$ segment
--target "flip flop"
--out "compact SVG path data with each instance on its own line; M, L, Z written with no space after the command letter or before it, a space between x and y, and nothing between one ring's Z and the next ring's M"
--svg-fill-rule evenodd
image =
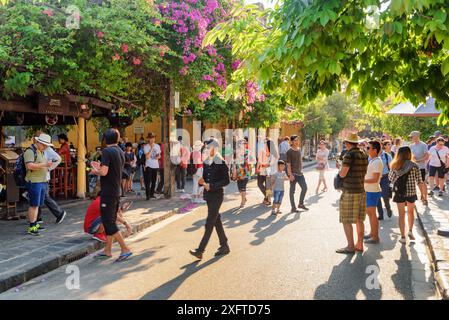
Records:
M349 249L345 247L346 248L341 248L336 250L336 253L343 254L354 254L355 252L355 250L349 250Z
M97 254L93 257L96 259L106 260L107 259L112 258L112 256L107 255L103 252Z
M119 258L116 259L115 262L121 262L127 260L133 253L131 252L127 252L129 253L124 253L120 254Z

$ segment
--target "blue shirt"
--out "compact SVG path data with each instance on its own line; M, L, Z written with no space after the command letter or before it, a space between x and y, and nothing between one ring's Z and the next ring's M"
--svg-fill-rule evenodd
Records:
M380 155L380 157L383 163L383 170L382 175L388 174L390 170L389 167L393 159L392 158L390 154L383 152Z

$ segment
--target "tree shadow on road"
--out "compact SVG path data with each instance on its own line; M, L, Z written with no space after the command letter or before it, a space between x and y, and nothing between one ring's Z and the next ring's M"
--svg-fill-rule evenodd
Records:
M223 257L216 257L211 259L204 263L200 264L200 260L188 264L181 267L180 269L184 269L184 272L180 275L173 279L152 290L140 298L142 300L166 300L170 298L176 291L190 276L216 262Z
M369 279L370 273L366 273L369 265L361 254L356 254L354 259L354 255L347 255L342 262L336 266L333 267L331 274L328 280L317 288L314 295L314 299L319 300L356 300L357 296L360 291L365 295L366 299L371 300L379 300L382 296L382 288L379 283L378 289L369 286L375 284ZM378 267L377 263L374 263L373 267ZM374 277L372 281L376 281Z

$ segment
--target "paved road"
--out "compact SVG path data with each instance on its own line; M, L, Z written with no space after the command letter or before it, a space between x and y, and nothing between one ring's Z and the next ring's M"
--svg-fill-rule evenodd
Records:
M260 204L261 196L254 181L249 184L249 202L244 210L234 210L239 201L234 184L228 188L226 202L223 207L223 220L232 251L230 255L220 258L212 257L218 244L215 232L201 263L188 254L189 249L196 247L202 234L206 207L201 207L194 212L174 217L131 238L131 246L135 253L134 259L118 264L107 261L98 262L90 256L74 263L80 270L80 289L68 290L66 286L67 275L65 266L0 295L1 299L208 299L434 299L434 288L431 273L428 268L426 250L420 236L414 244L402 245L397 241L399 237L396 216L381 223L381 245L368 245L365 253L351 256L337 255L333 250L345 244L344 234L338 220L337 204L338 193L332 190L324 194L311 195L316 186L317 172L307 169L306 178L310 186L307 201L311 211L290 214L288 196L284 200L282 208L284 213L278 217L271 216L268 208ZM372 288L372 274L373 270L378 270L379 289ZM329 171L327 179L331 182L335 171Z

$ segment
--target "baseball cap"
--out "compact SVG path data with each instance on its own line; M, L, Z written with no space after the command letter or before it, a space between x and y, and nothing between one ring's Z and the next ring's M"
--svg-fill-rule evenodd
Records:
M421 133L418 131L412 131L409 136L410 137L420 136Z

